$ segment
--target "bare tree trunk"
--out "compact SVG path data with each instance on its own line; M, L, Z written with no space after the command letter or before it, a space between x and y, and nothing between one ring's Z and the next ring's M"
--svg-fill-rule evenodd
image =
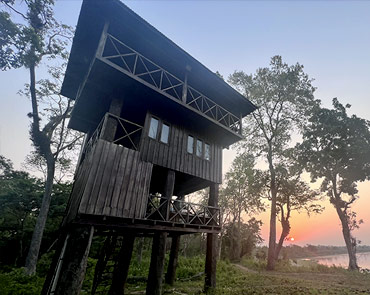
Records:
M42 157L46 160L47 166L47 175L45 185L45 189L38 217L37 218L30 246L26 260L25 270L28 275L33 275L36 271L36 266L40 248L50 204L55 171L55 160L50 149L50 141L48 137L40 131L38 108L36 93L35 65L34 64L30 66L30 89L32 108L33 112L32 113L33 120L31 130L31 137L34 144Z
M270 181L271 201L270 226L269 237L269 244L267 262L267 270L274 270L275 266L275 262L276 234L276 209L277 199L276 180L276 176L275 171L272 160L272 152L271 143L269 143L269 147L268 158L270 175L271 179Z
M32 275L35 274L38 257L46 222L51 200L51 196L53 184L54 175L55 171L55 166L54 159L47 161L47 177L45 185L45 190L43 196L42 202L33 233L31 242L30 246L26 260L25 270L28 275Z
M342 227L342 231L344 239L349 257L349 264L348 269L351 270L358 270L359 268L357 262L355 243L355 239L352 237L348 222L348 219L345 212L342 211L342 210L337 203L333 203L341 222Z
M279 255L283 245L284 241L289 234L290 232L290 220L289 222L290 214L290 202L288 197L287 204L287 213L286 218L284 214L284 209L283 205L279 204L279 205L281 212L281 222L282 230L279 241L276 247L275 252L275 259L278 260Z
M289 220L284 220L284 223L282 220L282 230L279 241L276 247L275 252L275 259L277 260L278 258L283 245L283 243L286 238L289 234L290 230L290 225Z

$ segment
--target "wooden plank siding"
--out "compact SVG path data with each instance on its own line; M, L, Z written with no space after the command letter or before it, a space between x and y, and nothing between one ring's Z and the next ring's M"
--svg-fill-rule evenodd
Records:
M73 220L77 214L89 214L116 217L143 219L145 215L149 193L150 183L153 164L147 162L141 161L139 152L134 150L99 139L85 159L79 168L72 191L67 214L66 222Z
M153 164L201 178L207 180L217 183L222 183L222 147L211 142L204 138L198 137L195 133L175 125L170 125L169 141L168 144L160 142L158 129L158 139L153 139L148 136L149 127L151 115L149 113L146 118L139 149L140 151L141 160L153 163ZM202 157L196 156L195 148L193 154L187 153L187 143L188 135L194 136L194 146L197 138L203 141L203 147L205 142L210 145L210 160L207 160Z

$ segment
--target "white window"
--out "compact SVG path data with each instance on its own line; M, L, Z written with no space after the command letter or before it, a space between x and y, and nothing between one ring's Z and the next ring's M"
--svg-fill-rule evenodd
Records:
M167 125L163 123L162 125L160 141L164 143L168 143L169 135L169 129L170 129L169 125Z
M202 157L203 152L202 147L203 149L203 142L201 140L197 139L196 150L196 154L198 157Z
M210 160L210 145L206 143L205 146L204 157L206 160Z
M152 117L150 121L149 133L149 137L154 138L152 139L157 139L158 127L159 121L156 119Z
M187 152L191 154L193 154L194 144L194 139L193 137L189 135L188 137L187 146Z

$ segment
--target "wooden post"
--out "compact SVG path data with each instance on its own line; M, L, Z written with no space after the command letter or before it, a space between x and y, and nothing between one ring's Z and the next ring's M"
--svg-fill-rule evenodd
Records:
M185 103L186 103L187 99L187 95L188 81L188 71L185 72L185 77L183 86L182 95L182 102Z
M172 240L170 253L169 262L166 275L165 278L165 282L170 285L173 285L176 277L176 271L178 259L179 250L180 246L180 235L177 235L177 234L172 236Z
M167 232L160 232L154 234L152 247L151 260L146 290L146 295L161 295L161 291L162 287L164 263L165 257L166 240Z
M207 233L207 250L206 254L205 273L205 285L204 289L207 294L213 293L216 287L216 275L217 253L217 234L213 234ZM216 207L218 206L218 197L219 189L218 184L215 183L210 186L210 189L208 205Z
M55 295L76 295L80 294L85 274L87 264L87 260L92 240L94 229L92 226L82 226L77 228L72 229L70 233L67 246L66 246L60 271L60 275L57 282L54 285L56 290L51 290L51 293Z
M101 135L102 139L106 140L110 142L114 141L116 132L117 130L118 123L117 119L107 116L106 121L103 126L102 134ZM112 99L109 110L109 113L114 114L112 115L120 116L123 105L123 99L119 99L115 98L116 99Z
M54 255L46 277L45 280L41 294L44 295L50 294L50 292L53 288L53 286L58 280L60 273L61 263L62 263L69 236L64 232L62 232L58 238L57 243L55 249L55 253Z
M167 232L159 232L154 235L153 239L151 259L147 285L146 292L147 295L160 295L162 286L164 265L165 254L166 248L166 242ZM166 180L162 201L167 202L163 209L161 213L167 221L169 216L169 200L172 198L174 189L175 181L175 172L172 170L168 170Z
M114 268L111 286L108 295L124 295L124 288L128 274L130 262L131 260L133 249L135 238L135 236L131 234L124 235L124 237L122 246L119 253L118 260L115 265Z
M160 211L164 218L165 218L165 222L169 217L170 201L173 195L174 188L175 182L175 172L172 170L168 170L166 180L163 196L162 200L161 198L161 203L166 202L166 204L162 206L161 210Z

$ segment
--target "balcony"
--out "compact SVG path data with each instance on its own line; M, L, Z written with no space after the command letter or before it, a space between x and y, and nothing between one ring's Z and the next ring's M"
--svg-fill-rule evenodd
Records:
M187 80L179 78L165 70L155 63L130 47L109 33L103 33L101 50L97 51L97 58L106 64L112 67L172 100L186 107L220 126L225 128L235 134L240 136L242 127L240 118L236 116L194 88L188 85ZM80 90L84 89L81 86Z

